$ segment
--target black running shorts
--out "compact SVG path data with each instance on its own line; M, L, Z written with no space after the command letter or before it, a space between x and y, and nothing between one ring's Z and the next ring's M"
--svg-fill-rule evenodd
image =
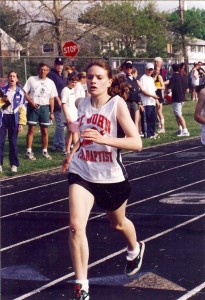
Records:
M120 207L128 198L130 194L131 190L130 184L129 184L128 180L122 181L123 182L112 183L108 183L102 184L89 182L85 180L77 174L72 173L68 173L68 183L69 185L73 184L77 184L83 187L87 190L94 196L96 204L101 208L108 211L114 211Z

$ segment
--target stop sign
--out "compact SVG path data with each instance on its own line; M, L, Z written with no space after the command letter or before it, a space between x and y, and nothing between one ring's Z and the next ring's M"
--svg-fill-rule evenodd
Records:
M78 54L79 50L78 45L73 41L67 41L63 46L63 54L68 57L74 57Z

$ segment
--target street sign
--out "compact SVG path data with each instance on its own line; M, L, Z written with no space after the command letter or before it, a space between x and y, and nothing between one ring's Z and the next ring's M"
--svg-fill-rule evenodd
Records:
M77 44L73 41L67 41L63 46L63 54L68 57L75 57L77 55L79 51L78 44Z

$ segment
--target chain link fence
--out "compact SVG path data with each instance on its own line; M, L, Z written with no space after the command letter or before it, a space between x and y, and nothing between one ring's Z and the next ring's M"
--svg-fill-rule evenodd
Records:
M38 74L38 67L39 63L43 62L47 64L51 67L53 67L55 57L51 56L37 56L33 57L29 56L21 57L19 59L10 57L0 57L0 86L4 85L6 81L8 73L12 70L18 73L19 77L19 81L22 86L30 76ZM146 58L112 57L79 57L79 56L74 59L65 57L62 57L64 61L64 66L71 65L75 67L78 72L85 71L87 65L94 60L98 59L102 59L107 60L112 69L114 73L116 73L121 64L126 60L131 60L136 68L138 72L139 76L143 75L145 71L145 67L148 62L153 62L155 58ZM174 63L179 63L181 62L179 58L174 59L170 60L169 58L164 59L164 65L168 72L168 74L171 73L171 65ZM193 64L188 64L188 71L192 68Z

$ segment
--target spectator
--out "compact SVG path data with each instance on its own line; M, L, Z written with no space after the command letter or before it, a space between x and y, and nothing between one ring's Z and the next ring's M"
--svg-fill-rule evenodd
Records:
M76 75L75 76L79 73L75 70L75 67L71 65L69 65L65 67L65 73L64 71L66 79L70 76Z
M75 104L76 100L75 87L76 86L78 82L77 80L77 76L69 76L67 86L63 89L61 93L62 105L63 114L62 115L62 121L67 128L66 146L65 153L66 154L70 153L70 150L72 142L75 144L78 140L79 136L77 132L73 133L69 130L69 124L74 121L77 121L78 113L77 114L77 109Z
M83 87L85 94L85 96L88 96L87 83L86 72L82 71L83 72L78 73L78 76L77 74L79 81Z
M156 105L158 106L159 105L158 96L156 95L156 91L157 89L154 83L152 76L154 70L154 66L152 63L148 63L146 66L145 74L139 79L142 88L141 92L141 96L143 107L144 112L141 116L142 122L142 127L143 133L145 138L157 138L156 129Z
M74 76L76 75L71 76L71 75L67 78L70 79L68 78L73 78L75 77L77 81L77 83L76 83L74 88L76 99L77 100L79 101L81 98L85 98L86 97L86 93L82 83L80 82L84 82L84 78L81 77L83 76L79 76L79 73L78 75Z
M26 158L32 160L36 160L32 151L33 138L35 132L36 126L39 122L41 132L42 140L42 156L51 161L52 157L48 153L48 127L51 123L49 122L55 118L53 113L54 109L54 97L57 97L58 95L55 85L53 81L47 77L49 71L49 67L44 63L39 64L39 72L38 76L33 76L29 77L25 84L23 89L26 93L26 100L28 101L27 110L27 116L28 130L26 139L27 145L27 149ZM50 108L50 114L48 113Z
M199 85L203 85L205 81L205 71L203 67L202 69L202 62L200 61L198 62L199 68L198 67L199 79Z
M125 215L127 200L130 193L130 188L126 173L121 161L120 149L135 150L133 151L141 150L142 144L141 139L131 118L124 100L118 96L110 97L110 91L112 83L112 75L110 67L103 61L94 61L87 67L87 75L88 89L91 96L81 100L78 107L78 112L80 132L80 139L71 152L64 160L62 170L64 174L69 167L68 176L69 192L70 222L69 243L71 256L76 278L74 291L75 295L72 299L89 299L89 282L87 278L88 268L89 250L86 232L87 222L94 202L105 211L112 227L120 233L124 239L127 246L126 266L124 271L125 275L130 276L136 274L141 267L145 245L143 242L138 242L134 225ZM118 132L119 124L123 131L123 135L119 136Z
M163 79L161 75L160 74L160 68L155 66L155 67L153 75L154 82L157 89L156 91L156 95L160 98L158 98L159 103L157 106L157 116L159 121L158 125L159 129L158 128L158 133L165 133L165 121L163 113L163 108L164 98L163 95L165 94L161 92L165 90L165 87Z
M58 94L58 96L54 98L54 108L55 128L54 137L52 151L60 151L64 152L65 150L65 137L64 130L65 126L62 122L62 118L61 99L61 93L62 89L66 86L66 82L67 82L63 75L63 69L64 67L62 58L56 58L54 62L54 68L51 69L47 77L51 79L54 83L56 87Z
M138 101L139 103L141 100L139 92L139 87L137 83L136 78L132 76L133 69L133 65L131 61L126 61L124 64L124 69L126 77L127 82L130 86L129 95L127 100L126 102L132 119L135 123Z
M173 74L171 78L167 87L167 91L168 93L172 92L172 104L174 115L175 115L178 126L177 135L179 137L186 137L191 135L188 131L184 117L182 115L182 108L184 104L185 100L186 87L182 75L179 73L180 69L179 64L172 64Z
M199 99L196 105L194 116L194 118L197 122L201 124L201 141L204 146L205 146L205 83L199 93Z
M0 172L4 171L3 170L4 149L7 132L8 132L9 150L9 160L11 167L12 172L16 173L19 165L18 152L18 147L17 142L18 134L22 132L23 128L23 125L26 125L26 115L25 98L25 94L23 90L18 86L18 75L16 71L10 71L8 75L8 85L1 88L1 96L0 121L0 139L1 143L0 152Z
M159 67L160 69L160 74L162 77L164 82L166 82L167 78L167 71L163 66L163 59L160 57L156 57L154 60L154 65L155 67Z
M198 70L200 67L201 66L197 63L194 63L194 66L192 70L191 71L192 88L192 101L198 101L198 97L197 90L196 90L199 85L199 74Z
M181 64L180 62L179 68L179 72L182 76L183 77L186 89L187 94L189 92L188 87L188 76L186 70L187 67L185 63L183 61Z

